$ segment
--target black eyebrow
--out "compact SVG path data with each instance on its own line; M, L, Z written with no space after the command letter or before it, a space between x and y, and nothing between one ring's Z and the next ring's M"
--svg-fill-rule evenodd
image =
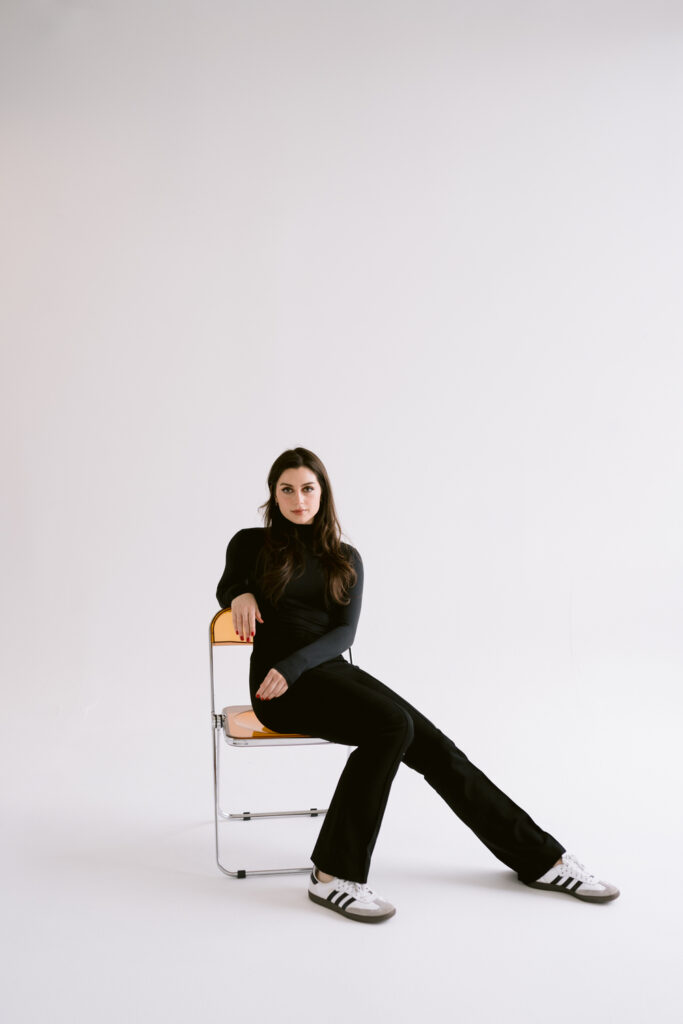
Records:
M280 484L281 487L288 486L294 486L294 485L288 482L284 482ZM315 481L311 480L301 485L302 486L306 486L311 484L315 484Z

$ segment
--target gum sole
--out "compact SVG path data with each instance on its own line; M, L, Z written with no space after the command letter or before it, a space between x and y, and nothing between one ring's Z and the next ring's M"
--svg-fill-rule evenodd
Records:
M362 916L346 911L325 899L316 896L309 891L308 894L310 899L314 902L326 908L334 911L345 917L364 923L380 923L394 916L396 910L394 907L390 912L380 916Z
M619 891L603 896L597 896L593 897L576 893L551 884L532 882L523 882L526 886L538 889L560 893L573 897L585 902L594 903L604 903L609 902L615 899L620 895Z

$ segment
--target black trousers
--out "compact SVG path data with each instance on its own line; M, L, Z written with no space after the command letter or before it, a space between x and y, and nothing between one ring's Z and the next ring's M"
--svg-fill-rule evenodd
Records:
M264 702L253 697L268 670L252 657L250 679L252 702L260 721L275 731L302 733L357 747L347 759L310 858L322 872L361 883L367 881L372 855L394 777L401 762L420 773L458 816L502 863L515 870L524 881L533 881L548 870L566 849L486 777L453 742L397 693L341 656L304 673L282 696Z

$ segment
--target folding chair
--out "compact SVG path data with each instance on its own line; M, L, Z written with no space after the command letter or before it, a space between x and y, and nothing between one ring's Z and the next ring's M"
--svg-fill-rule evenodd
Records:
M232 622L231 610L227 608L218 612L211 621L209 631L212 731L213 735L214 799L215 841L217 867L225 874L237 878L244 878L248 875L262 875L309 872L312 865L290 868L250 869L241 868L233 870L225 867L221 861L219 837L219 819L226 822L247 821L260 818L293 817L299 816L314 817L325 814L328 808L310 808L301 810L225 812L220 801L221 735L230 747L265 747L322 744L329 744L330 741L301 734L282 734L272 731L260 723L250 704L230 705L217 712L214 681L214 647L238 647L251 646L250 641L241 639L236 635ZM350 647L348 653L353 665Z

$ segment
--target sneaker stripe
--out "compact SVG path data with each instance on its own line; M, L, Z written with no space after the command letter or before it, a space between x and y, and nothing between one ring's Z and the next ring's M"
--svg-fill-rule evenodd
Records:
M575 880L572 876L567 876L567 877L562 883L561 882L559 887L562 888L568 888L570 884Z
M554 885L558 884L561 880L563 878L562 874L558 874L549 884Z
M575 883L571 888L570 891L574 891L582 884L580 879L577 879Z
M339 900L337 905L344 911L349 905L349 904L353 902L355 897L353 895L349 894L346 899Z
M330 892L326 898L330 902L334 903L336 898L341 895L341 891L335 889Z

